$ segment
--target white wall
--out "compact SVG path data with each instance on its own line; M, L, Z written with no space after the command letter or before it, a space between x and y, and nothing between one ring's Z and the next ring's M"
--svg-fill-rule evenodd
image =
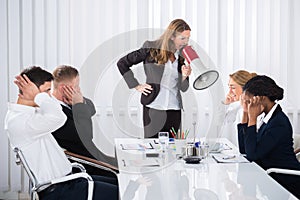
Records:
M2 127L8 101L16 101L17 88L13 84L14 77L24 66L35 65L42 65L51 71L59 64L71 64L80 69L83 92L95 102L98 112L94 119L96 132L95 139L100 148L107 153L112 154L111 145L102 145L107 142L112 143L114 137L127 137L129 133L138 136L142 136L141 119L141 112L137 94L127 89L115 65L116 60L130 50L140 47L144 39L153 38L175 18L183 18L189 23L192 29L192 36L191 40L202 48L201 56L207 56L206 63L215 63L210 67L218 69L221 76L216 87L222 90L216 94L216 89L197 92L190 88L188 94L184 95L185 110L184 115L184 126L193 129L192 121L197 121L197 134L206 134L211 124L211 120L216 121L213 114L220 109L214 104L222 97L227 88L228 74L239 69L243 69L269 75L275 79L285 90L284 108L296 117L299 109L298 101L300 97L297 86L300 72L300 59L298 55L300 51L300 12L300 1L294 0L287 1L283 0L221 0L117 0L108 1L88 0L29 0L25 1L13 0L0 0L0 44L1 90L0 123ZM21 186L21 171L15 166L13 155L10 150L5 131L0 128L0 187L1 191L10 190L19 190ZM135 68L143 80L141 66ZM298 127L299 122L297 118L293 122L294 127ZM146 29L148 33L137 34Z

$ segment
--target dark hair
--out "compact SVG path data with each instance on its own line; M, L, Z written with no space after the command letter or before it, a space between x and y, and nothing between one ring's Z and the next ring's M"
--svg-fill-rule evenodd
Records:
M272 101L279 100L283 99L283 95L284 91L283 88L279 87L272 78L269 77L264 75L259 75L252 78L244 85L243 90L244 92L249 93L255 96L266 96Z
M38 66L31 66L23 70L20 74L22 77L25 74L38 88L46 82L52 81L53 79L53 77L51 73L45 70Z

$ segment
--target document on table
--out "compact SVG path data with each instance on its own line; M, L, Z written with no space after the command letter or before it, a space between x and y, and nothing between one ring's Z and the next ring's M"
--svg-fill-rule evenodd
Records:
M149 149L153 149L153 147L151 143L133 143L129 144L120 144L120 146L121 146L123 150L142 150Z
M213 154L212 157L219 163L245 163L249 162L244 156L240 155L234 155L218 154Z
M160 165L157 159L153 158L148 158L150 159L133 160L129 160L129 164L130 166L141 167L154 167L158 166L156 167L160 166Z

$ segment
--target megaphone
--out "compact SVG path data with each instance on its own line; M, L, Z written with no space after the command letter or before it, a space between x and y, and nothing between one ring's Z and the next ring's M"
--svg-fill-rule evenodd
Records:
M190 46L187 46L183 48L182 53L184 57L191 66L196 75L198 75L193 84L193 86L196 90L200 90L205 89L209 87L214 84L217 80L219 76L219 74L216 70L212 70L204 66L195 50Z

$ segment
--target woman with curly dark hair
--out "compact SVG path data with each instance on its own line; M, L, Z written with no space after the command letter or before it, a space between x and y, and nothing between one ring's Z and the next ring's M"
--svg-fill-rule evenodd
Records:
M247 159L256 163L266 170L270 168L278 168L300 170L300 164L296 158L293 148L293 132L291 124L286 114L282 110L277 101L283 99L284 90L276 84L274 80L267 76L260 76L262 75L251 78L243 87L243 93L241 97L241 101L243 108L243 113L242 120L238 127L239 146L240 152L246 154ZM298 176L278 174L272 174L272 177L297 197L300 198L300 177ZM262 114L263 118L261 123L257 122L257 117Z

